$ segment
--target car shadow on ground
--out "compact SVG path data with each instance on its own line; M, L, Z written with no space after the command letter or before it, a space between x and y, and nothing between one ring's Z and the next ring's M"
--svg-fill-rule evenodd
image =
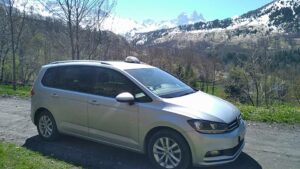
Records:
M109 146L69 136L62 136L59 140L52 142L48 142L44 141L38 136L34 136L27 139L23 146L34 151L36 151L46 156L50 156L56 159L64 161L73 164L77 166L81 166L84 168L99 169L151 169L153 168L148 161L145 155L140 154ZM260 169L262 168L258 162L247 154L243 152L238 159L234 162L229 164L219 166L211 167L206 167L202 169Z

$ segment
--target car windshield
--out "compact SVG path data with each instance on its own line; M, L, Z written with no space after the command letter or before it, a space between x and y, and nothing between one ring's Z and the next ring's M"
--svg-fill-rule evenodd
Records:
M173 76L157 68L141 68L139 69L130 69L125 71L128 72L128 73L140 82L154 93L160 97L165 98L170 98L177 97L189 94L196 92L190 87Z

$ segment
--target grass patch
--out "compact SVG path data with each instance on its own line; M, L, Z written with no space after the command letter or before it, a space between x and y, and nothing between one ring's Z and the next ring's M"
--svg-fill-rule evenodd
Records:
M226 94L224 90L224 87L221 85L220 84L216 84L214 88L214 92L213 94L213 89L212 85L209 85L207 88L205 84L203 91L201 88L201 85L199 81L196 85L197 86L196 88L200 90L209 94L211 94L222 98L226 98Z
M214 94L212 93L213 91L213 90L212 86L209 86L208 88L208 92L207 93L215 95L215 96L223 98L226 98L226 94L224 90L223 86L219 85L215 85ZM205 89L206 91L206 88Z
M0 96L3 95L15 96L24 97L29 97L30 95L31 86L17 86L17 90L15 92L13 89L12 85L0 85Z
M279 105L267 107L266 106L258 107L248 105L238 104L237 105L238 107L242 113L243 118L246 120L255 121L268 122L287 123L292 124L296 124L296 123L300 124L300 107L298 106L284 105Z
M27 148L17 146L13 144L2 142L0 140L0 168L9 169L48 169L57 168L62 169L77 168L79 168L65 162L54 159L49 157L43 156L40 154L36 152L26 149Z

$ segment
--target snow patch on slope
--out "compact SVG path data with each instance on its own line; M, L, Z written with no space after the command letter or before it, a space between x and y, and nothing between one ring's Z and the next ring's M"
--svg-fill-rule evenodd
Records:
M100 29L111 31L117 34L124 36L129 40L138 33L142 33L149 32L162 29L168 29L176 27L180 25L192 24L200 21L205 22L203 15L195 11L192 14L182 13L176 18L171 20L159 21L155 21L151 19L148 19L141 22L138 22L131 19L123 18L118 16L110 15L102 22L96 25L98 26L101 25ZM19 11L24 11L28 14L37 15L44 17L48 17L61 18L57 15L64 15L58 12L60 8L54 1L50 0L40 1L42 0L16 0L14 5ZM85 22L80 26L85 27L90 23Z
M299 12L300 0L276 0L256 10L251 11L243 15L230 18L222 20L217 20L206 22L200 22L195 24L187 25L170 29L138 34L133 38L133 43L138 42L137 45L144 44L157 44L165 42L178 41L176 42L195 41L202 41L216 39L221 41L227 38L234 39L243 39L251 37L262 36L273 34L282 33L286 33L293 30L300 29L300 27L297 28L297 22L300 16ZM292 16L288 14L289 10L293 10Z
M138 33L142 33L154 31L162 29L167 29L174 28L181 25L192 24L200 21L205 22L205 20L202 14L198 14L195 10L190 16L186 13L181 13L176 19L161 21L156 21L151 19L147 19L142 22L138 22L133 20L111 15L107 18L103 24L102 28L106 30L109 30L117 34L124 36L129 40L136 34Z
M42 1L41 2L37 0L14 0L14 7L23 12L24 11L28 14L41 15L39 16L47 17L51 17L53 16L49 11L47 8L47 6L41 3Z

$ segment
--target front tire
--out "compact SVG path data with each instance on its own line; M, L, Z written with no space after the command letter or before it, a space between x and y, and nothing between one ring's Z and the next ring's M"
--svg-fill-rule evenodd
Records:
M186 169L190 166L191 162L191 158L190 151L189 147L184 138L178 133L172 130L165 129L159 131L152 136L149 141L148 147L147 149L148 157L153 164L158 168L163 169Z
M56 123L52 115L49 111L42 111L38 116L37 127L39 135L43 140L50 141L56 140L59 136L59 133L57 129Z

